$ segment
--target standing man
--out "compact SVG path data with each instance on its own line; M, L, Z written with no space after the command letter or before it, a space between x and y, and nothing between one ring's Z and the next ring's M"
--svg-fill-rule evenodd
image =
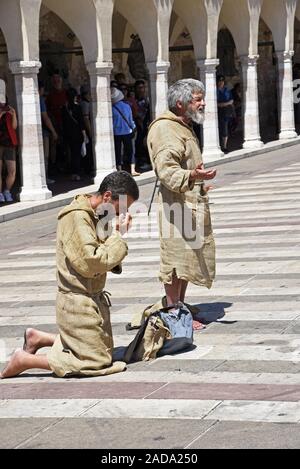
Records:
M231 90L228 89L225 85L225 76L221 75L217 77L217 92L218 114L219 128L219 132L221 139L221 148L226 155L228 152L229 125L235 116L234 102Z
M200 81L192 79L185 79L177 82L170 87L168 93L168 110L151 124L148 135L148 148L153 167L160 182L159 203L160 255L160 281L164 283L167 301L167 305L176 305L180 302L184 302L188 282L210 289L215 275L215 246L211 224L207 192L210 187L205 187L203 181L214 179L217 170L205 170L203 164L198 141L192 127L192 123L202 124L204 120L205 98L205 87ZM194 328L199 329L202 325L195 321Z
M150 122L150 102L148 97L146 94L146 84L144 80L137 80L134 85L135 93L135 104L133 108L133 116L135 120L137 128L137 136L135 144L136 160L138 168L143 171L147 171L151 169L147 148L145 143L149 124Z
M131 218L127 211L129 206L140 197L136 182L127 172L121 171L112 173L104 178L97 193L93 195L79 195L59 213L58 217L56 262L57 268L58 290L56 304L56 315L59 332L58 336L33 329L26 329L23 350L19 350L14 353L5 369L0 374L1 379L15 376L28 369L36 368L51 370L60 378L71 375L94 376L105 375L123 371L126 365L122 362L113 362L112 356L113 348L113 341L109 307L110 303L108 293L104 291L107 272L118 266L127 254L127 243L121 238L129 229ZM116 232L110 232L109 221L113 215L117 215ZM47 355L35 355L36 351L43 347L52 347Z
M40 104L41 117L42 125L42 132L44 153L44 157L46 177L46 181L48 185L55 183L55 180L49 178L48 169L49 160L50 144L50 135L52 136L53 142L57 142L58 138L57 134L50 118L47 112L46 102L44 94L45 92L44 84L41 80L38 83L39 88Z
M55 169L66 170L65 151L63 128L62 111L68 100L67 93L63 86L63 79L57 70L51 77L52 88L46 99L47 110L58 136L58 140L51 139L50 146L50 162L57 167Z

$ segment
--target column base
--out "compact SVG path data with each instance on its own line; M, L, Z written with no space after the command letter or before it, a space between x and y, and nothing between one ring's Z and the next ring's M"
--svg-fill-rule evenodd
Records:
M43 187L38 189L31 188L33 189L28 189L22 188L19 196L21 202L32 201L43 201L52 198L52 193L47 187Z
M279 135L279 140L286 140L296 138L298 137L298 135L295 131L291 130L284 130L286 131L281 131Z
M224 154L220 148L214 148L208 149L204 148L202 154L202 155L204 162L209 162L215 160L224 156Z
M250 149L261 148L265 145L264 144L258 137L258 139L250 140L245 140L243 144L243 148L246 149Z

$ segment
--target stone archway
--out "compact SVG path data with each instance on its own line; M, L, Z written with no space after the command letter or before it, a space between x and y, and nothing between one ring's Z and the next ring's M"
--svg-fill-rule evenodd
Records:
M173 11L171 18L170 33L170 43L171 47L170 52L170 63L171 63L169 75L169 82L174 82L180 79L189 78L193 78L198 79L199 77L192 38L188 28L180 17Z
M235 78L239 79L239 73L237 59L237 55L235 43L232 35L228 28L221 28L218 33L217 55L220 62L217 68L217 73L225 76L231 79L231 80Z
M122 73L125 75L127 83L133 83L135 80L148 78L148 71L146 66L146 62L143 44L140 36L129 20L122 15L119 11L115 9L113 14L112 29L113 57L113 74Z
M55 71L59 71L63 78L66 85L71 85L77 89L88 81L88 73L85 65L82 47L80 42L72 29L55 13L46 7L42 7L40 18L40 59L42 66L40 75L49 90L50 86L50 77Z

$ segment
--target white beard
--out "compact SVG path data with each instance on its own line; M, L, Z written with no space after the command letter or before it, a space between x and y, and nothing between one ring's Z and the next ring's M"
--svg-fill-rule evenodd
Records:
M190 118L193 122L199 125L203 125L203 124L205 120L205 115L204 111L198 111L194 112L190 111L186 111L186 117Z

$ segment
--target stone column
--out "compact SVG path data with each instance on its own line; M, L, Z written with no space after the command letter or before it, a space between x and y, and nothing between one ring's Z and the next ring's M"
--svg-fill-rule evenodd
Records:
M224 155L220 148L219 136L218 117L217 98L216 75L216 68L219 64L219 59L208 59L206 60L198 60L197 63L200 73L200 78L203 82L206 90L206 95L205 99L206 103L205 120L203 127L203 157L205 161L209 161Z
M9 68L14 76L15 82L17 105L18 131L20 142L22 184L20 196L20 201L33 201L44 200L50 198L52 194L47 187L46 182L41 122L40 103L38 88L37 75L42 63L36 61L14 61L9 63Z
M257 70L257 62L259 57L257 54L252 56L241 56L240 60L242 68L243 82L242 86L243 90L243 104L244 136L244 141L243 148L259 148L263 146L263 142L261 141L259 121L258 91Z
M288 51L286 52L277 52L276 55L278 63L278 105L279 127L280 131L279 136L280 139L289 139L296 138L297 134L295 131L295 117L294 113L293 90L292 56L293 57L295 51Z
M152 113L152 118L154 119L168 109L167 101L168 79L168 71L170 66L170 62L147 62L147 67L149 72L150 82L151 107Z
M94 180L95 184L99 184L106 175L115 170L115 157L113 131L111 98L110 87L110 76L113 64L109 62L95 62L87 64L87 68L90 76L91 90L92 106L94 129L94 145L96 174Z

